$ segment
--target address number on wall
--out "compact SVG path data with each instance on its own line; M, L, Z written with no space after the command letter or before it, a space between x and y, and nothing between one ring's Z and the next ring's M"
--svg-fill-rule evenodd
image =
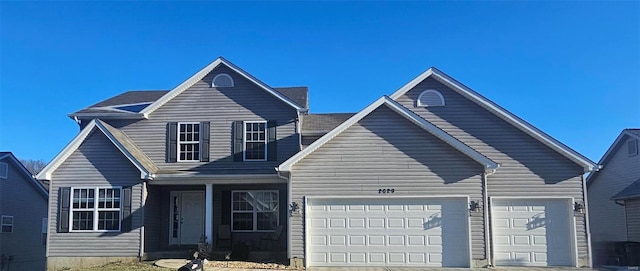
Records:
M381 194L386 194L395 193L395 189L393 188L389 189L378 189L378 193Z

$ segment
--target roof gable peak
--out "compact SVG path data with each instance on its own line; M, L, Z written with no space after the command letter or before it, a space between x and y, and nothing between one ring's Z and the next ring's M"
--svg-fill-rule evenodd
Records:
M255 84L270 94L281 100L298 111L305 111L306 109L298 105L290 99L266 84L232 63L221 56L212 62L175 87L160 98L139 112L148 119L150 114L160 107L174 98L191 87L220 65L225 65L231 69Z

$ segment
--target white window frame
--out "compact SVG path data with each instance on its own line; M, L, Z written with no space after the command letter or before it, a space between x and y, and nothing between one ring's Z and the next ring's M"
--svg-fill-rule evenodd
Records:
M2 215L0 219L0 233L13 233L14 223L14 216L6 215ZM4 227L11 227L10 230L11 231L4 231ZM5 218L12 220L9 222L11 223L5 223Z
M627 141L627 145L628 153L629 156L633 156L638 155L638 140L636 139L631 139ZM631 149L632 144L636 145L635 146L635 148Z
M269 138L268 131L267 122L265 121L243 121L243 160L246 161L267 161L268 155L268 136ZM247 151L247 143L258 143L261 141L247 141L247 124L253 124L255 123L263 123L264 125L264 158L262 159L247 159L246 155Z
M428 89L422 92L421 92L416 101L416 107L421 107L440 106L445 106L445 100L443 96L439 91L432 89ZM442 104L432 105L424 104L421 102L421 98L426 94L430 94L428 93L434 93L439 97L442 102Z
M8 177L8 164L3 162L0 162L0 173L4 173L4 175L0 175L0 179L7 179Z
M176 153L177 157L176 158L178 162L199 162L200 160L202 148L200 141L202 134L202 126L200 122L178 122L176 131L177 135L176 134L177 149ZM193 140L189 141L182 141L180 140L181 128L182 125L198 125L198 140L196 141ZM197 144L198 148L198 156L193 159L194 160L181 159L181 144Z
M42 217L41 234L41 245L46 247L47 240L48 226L48 220L45 216L43 219Z
M227 87L234 87L235 84L233 78L229 75L225 73L220 73L215 76L212 81L212 87L220 88ZM229 86L223 86L217 85L215 84L216 80L220 77L226 77L231 83L231 85Z
M72 187L70 192L69 211L69 232L119 232L122 230L123 210L122 211L124 197L122 187ZM119 190L120 194L120 207L116 208L99 208L99 189L108 189ZM99 220L99 211L119 211L119 221L117 230L98 230ZM75 190L82 190L80 189L94 190L94 204L93 208L73 208L73 198ZM93 226L91 230L73 230L73 215L74 211L82 212L87 211L93 211Z
M276 212L276 226L280 226L279 216L280 218L280 196L278 190L232 190L230 199L231 201L231 228L232 232L274 232L276 229L270 230L258 230L258 213L271 213ZM233 201L234 197L234 193L242 193L240 192L257 193L276 193L277 197L278 207L276 211L258 211L255 207L255 203L252 205L254 209L250 211L246 210L234 210ZM234 213L253 213L252 221L253 219L253 230L235 230L233 226L234 224Z

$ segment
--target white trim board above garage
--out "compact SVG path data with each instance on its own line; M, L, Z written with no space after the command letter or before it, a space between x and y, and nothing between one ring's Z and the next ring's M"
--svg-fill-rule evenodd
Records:
M276 170L280 172L290 172L293 165L297 163L335 137L367 116L376 109L383 105L385 105L394 111L443 141L482 165L486 171L495 171L500 165L468 146L439 128L427 121L390 98L386 96L383 96L326 134L303 150L299 152L278 166Z

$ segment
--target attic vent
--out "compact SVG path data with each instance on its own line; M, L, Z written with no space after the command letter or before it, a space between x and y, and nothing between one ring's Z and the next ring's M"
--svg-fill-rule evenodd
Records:
M634 156L638 154L638 140L636 139L632 139L627 142L628 150L629 157L630 156Z
M437 91L432 89L431 89L423 91L420 95L419 95L416 103L416 107L442 106L444 106L445 102L443 97L440 92Z
M0 163L0 179L7 179L8 177L8 164L4 163Z
M232 87L234 86L234 82L232 78L232 77L227 74L223 73L222 73L215 76L212 82L212 87Z

